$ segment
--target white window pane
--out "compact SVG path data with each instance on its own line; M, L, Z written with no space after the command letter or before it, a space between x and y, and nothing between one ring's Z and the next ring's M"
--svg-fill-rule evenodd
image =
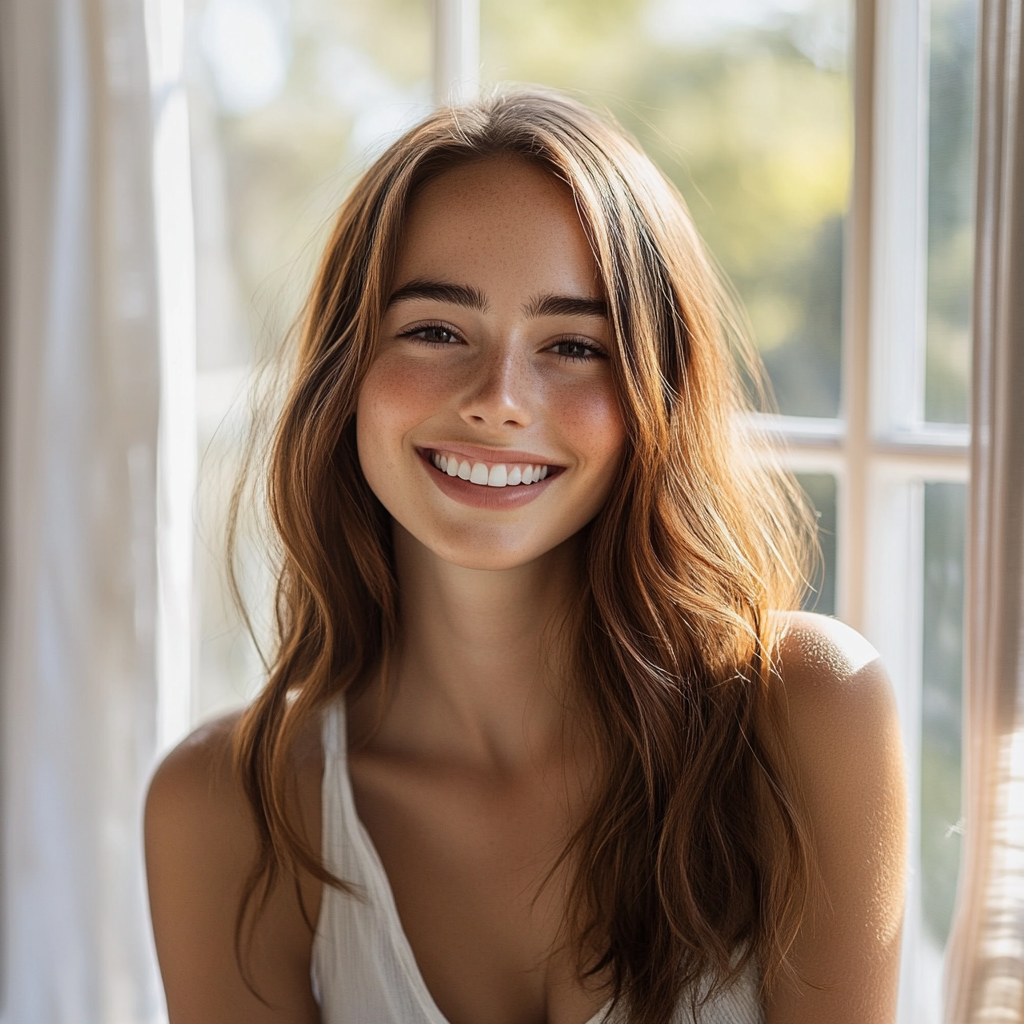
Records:
M804 603L806 609L829 615L835 615L836 599L837 516L837 479L832 473L797 473L796 477L816 513L819 543L821 548L821 564L816 578L811 581L813 589L807 596Z
M922 990L917 1001L924 1007L938 1006L940 981L938 966L948 935L955 894L960 849L963 614L966 485L954 483L927 483L924 496L924 519L922 653L922 693L920 833Z
M575 90L613 110L684 193L700 230L742 296L784 414L836 417L839 398L843 223L848 201L852 136L847 50L850 15L848 0L732 0L713 4L674 0L521 0L481 0L483 80L538 82Z
M959 849L961 730L962 726L962 687L964 555L966 507L966 485L953 483L931 483L925 485L924 546L922 740L922 840L923 908L927 932L940 944L946 943L955 891Z
M927 421L964 422L968 419L970 303L972 279L974 179L973 172L973 137L977 0L932 0L930 16L929 75L928 271L925 414Z

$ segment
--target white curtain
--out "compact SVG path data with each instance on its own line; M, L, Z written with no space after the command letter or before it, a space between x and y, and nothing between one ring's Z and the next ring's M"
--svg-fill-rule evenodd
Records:
M957 910L947 960L947 1024L1022 1024L1024 1020L1024 85L1021 47L1024 0L982 0L976 270L975 285L971 492L968 557L965 759L966 832Z
M151 95L142 0L3 0L0 7L0 138L2 146L0 381L2 440L2 677L2 981L0 1021L7 1024L139 1024L158 1019L160 1003L146 915L140 849L140 804L154 752L156 720L156 477L160 360L151 152Z

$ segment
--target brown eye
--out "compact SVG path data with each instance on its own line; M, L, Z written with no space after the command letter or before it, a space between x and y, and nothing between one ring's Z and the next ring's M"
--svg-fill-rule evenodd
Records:
M454 331L440 324L434 324L416 327L402 333L400 337L416 339L426 343L441 346L459 343L460 339Z
M442 344L449 344L457 340L452 332L442 327L430 327L422 329L418 334L426 341Z
M603 357L604 353L595 346L579 339L565 339L552 346L551 351L560 356L575 361L590 361L594 359Z

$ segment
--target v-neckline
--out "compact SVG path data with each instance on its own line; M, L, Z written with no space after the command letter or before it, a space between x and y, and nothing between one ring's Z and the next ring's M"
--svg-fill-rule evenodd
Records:
M342 801L352 841L361 847L362 861L368 870L371 893L385 918L389 934L404 969L408 982L432 1024L451 1024L438 1007L424 979L401 921L391 884L378 851L356 808L348 760L347 717L344 696L336 704L336 755L339 759L342 778ZM611 1004L610 1000L583 1024L606 1024Z

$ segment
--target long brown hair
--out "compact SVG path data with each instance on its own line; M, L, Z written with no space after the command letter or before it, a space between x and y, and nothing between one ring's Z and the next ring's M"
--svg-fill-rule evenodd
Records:
M266 498L281 550L277 592L277 644L267 684L240 722L235 757L262 843L239 916L239 937L276 882L306 873L341 889L290 813L290 751L300 731L333 699L366 681L388 656L400 627L389 517L364 480L357 456L354 416L360 387L372 359L410 200L425 182L455 165L493 157L527 159L570 188L598 265L615 334L614 377L628 437L618 479L605 506L585 531L582 597L562 636L574 659L572 686L603 758L598 789L561 858L572 867L565 932L579 953L580 973L608 978L612 996L636 1024L664 1024L683 997L698 1002L731 981L754 959L766 992L783 969L811 890L814 866L808 828L782 741L772 654L778 643L775 610L794 608L802 596L812 533L794 481L752 456L738 426L750 380L761 378L679 194L625 134L576 101L542 90L512 92L466 107L438 110L394 143L366 172L342 205L303 316L295 370L266 462Z

